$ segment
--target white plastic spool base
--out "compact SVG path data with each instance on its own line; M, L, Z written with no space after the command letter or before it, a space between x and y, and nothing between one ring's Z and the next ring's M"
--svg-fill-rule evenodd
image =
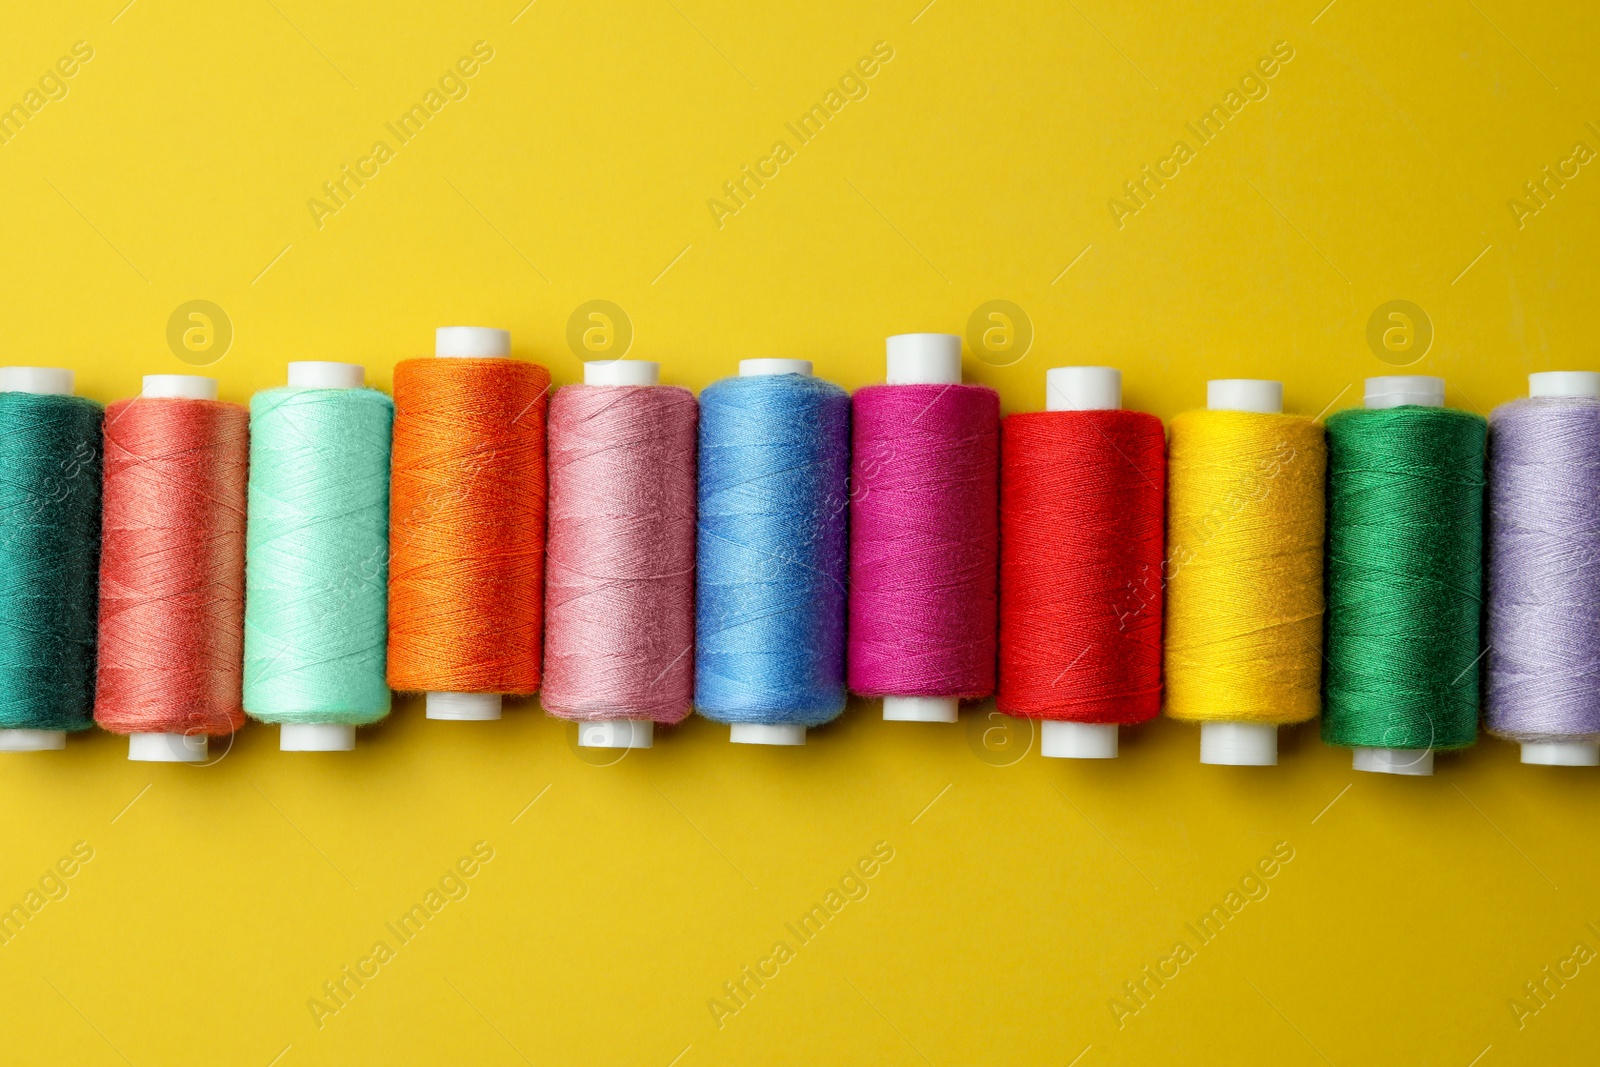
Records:
M502 718L502 698L499 694L446 692L429 692L426 696L426 708L425 717L429 719L452 721L492 721Z
M913 333L890 336L886 342L886 383L892 385L931 384L959 384L961 380L961 338L955 335L932 333Z
M1554 371L1529 374L1529 396L1535 398L1562 397L1583 397L1600 398L1600 372L1578 371Z
M807 376L813 375L813 363L809 360L774 358L742 359L739 364L739 376L746 377L792 374Z
M1201 723L1200 762L1204 764L1238 766L1276 766L1278 762L1277 728L1274 724L1236 721L1214 721Z
M294 387L321 389L354 389L364 386L364 366L352 363L325 361L294 361L287 364L287 385Z
M1115 368L1091 366L1049 368L1046 373L1046 411L1116 410L1122 407L1121 372Z
M1371 410L1388 409L1401 406L1416 406L1438 408L1444 405L1445 384L1443 379L1435 376L1385 376L1365 379L1364 389L1364 407Z
M203 734L187 735L176 733L130 733L129 738L129 759L133 761L150 762L204 762L208 756L208 736Z
M619 719L578 723L578 744L582 747L609 749L650 749L653 745L653 721Z
M1053 758L1098 759L1113 759L1118 757L1119 727L1115 724L1099 724L1052 720L1042 720L1040 733L1041 755Z
M215 401L218 397L218 384L215 379L193 375L160 374L143 376L141 396L147 398L166 398L206 400Z
M17 392L41 395L58 395L71 396L74 392L74 372L65 368L9 366L0 368L0 392Z
M1207 409L1215 411L1236 411L1269 414L1281 414L1283 409L1283 387L1281 381L1261 379L1221 379L1207 381Z
M806 737L806 728L799 725L773 724L736 723L730 725L730 739L731 743L785 746L804 746Z
M1565 742L1525 742L1521 744L1521 763L1533 765L1590 767L1600 765L1600 742L1569 741Z
M27 752L61 750L65 748L66 731L31 729L0 729L0 752Z
M604 361L589 361L584 364L584 384L592 386L653 386L659 384L659 363L654 361L616 359Z
M959 697L887 695L883 697L882 717L886 721L926 722L931 723L954 723L959 721Z
M351 751L355 748L356 730L354 726L329 723L283 723L280 729L280 751L325 752L338 752Z
M1359 771L1415 776L1432 776L1434 768L1434 752L1430 749L1418 750L1356 747L1352 749L1352 768Z
M495 328L462 326L436 328L436 357L475 358L504 358L510 355L510 331Z

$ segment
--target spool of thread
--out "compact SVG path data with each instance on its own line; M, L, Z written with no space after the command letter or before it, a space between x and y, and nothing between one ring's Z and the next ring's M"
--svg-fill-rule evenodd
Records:
M583 383L556 391L549 407L549 500L543 705L553 715L578 721L578 744L601 748L650 748L655 723L676 724L690 713L693 693L694 595L697 402L687 389L659 385L659 364L650 360L587 361Z
M740 362L740 377L718 381L701 393L698 505L695 704L709 719L730 724L731 742L801 746L807 728L830 721L843 711L847 554L850 397L839 387L812 377L810 360L753 359Z
M426 716L431 719L479 721L500 719L502 695L529 695L539 688L545 518L545 413L550 374L541 366L511 359L508 331L475 327L441 327L437 332L435 357L401 361L395 368L390 540L388 673L392 689L426 692Z
M1321 428L1310 418L1282 414L1282 384L1271 380L1227 379L1207 382L1207 411L1180 414L1171 423L1169 525L1167 558L1166 705L1169 717L1201 723L1201 763L1268 767L1277 763L1277 727L1312 719L1318 712L1322 638L1325 445Z
M961 340L959 336L922 333L887 338L887 384L859 389L852 399L852 453L848 681L853 692L882 698L885 721L956 722L960 700L985 698L994 692L997 633L999 398L989 387L961 384Z
M129 735L129 759L158 762L198 762L207 758L207 736L230 734L243 725L242 664L249 416L244 406L218 402L215 379L186 375L147 375L140 396L108 406L104 430L103 533L100 574L98 664L95 719L104 729Z
M348 751L354 748L357 726L375 722L387 715L391 701L385 671L390 455L393 403L385 394L364 387L364 367L349 362L302 361L288 363L288 386L258 393L252 398L243 693L246 712L261 721L280 724L281 751Z
M1329 418L1328 628L1324 742L1353 748L1354 770L1430 776L1434 750L1464 748L1475 741L1478 711L1481 605L1485 422L1480 416L1444 408L1444 380L1427 376L1393 376L1366 379L1364 408L1339 412Z
M1520 743L1522 763L1567 766L1600 766L1600 533L1600 372L1556 371L1529 375L1530 398L1501 405L1490 414L1487 567L1487 670L1484 696L1487 728L1494 735Z
M0 369L0 525L0 751L35 751L64 749L67 732L86 729L93 725L94 663L100 522L102 410L98 404L74 396L73 372L62 368L4 367Z
M1046 371L1047 411L1009 415L1002 425L999 711L1041 720L1041 754L1059 758L1116 758L1120 724L1144 722L1159 713L1161 693L1162 576L1167 444L1159 418L1121 410L1121 372L1109 367L1060 367Z

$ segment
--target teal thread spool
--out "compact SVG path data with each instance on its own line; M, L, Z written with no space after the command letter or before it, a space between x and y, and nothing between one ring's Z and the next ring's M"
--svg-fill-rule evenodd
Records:
M1410 775L1432 775L1434 751L1464 748L1475 742L1478 716L1486 421L1479 416L1443 408L1444 380L1426 376L1396 376L1367 379L1365 410L1341 411L1328 419L1327 659L1322 737L1328 744L1352 747L1354 770Z
M389 475L393 403L385 394L363 387L364 369L356 364L310 361L289 363L288 387L259 392L251 400L251 447L247 541L244 700L247 713L262 721L281 724L281 751L347 751L354 747L355 727L381 720L391 708L386 669Z
M0 532L0 751L39 751L65 748L65 733L92 727L100 522L102 408L96 403L73 395L73 371L58 368L0 367Z

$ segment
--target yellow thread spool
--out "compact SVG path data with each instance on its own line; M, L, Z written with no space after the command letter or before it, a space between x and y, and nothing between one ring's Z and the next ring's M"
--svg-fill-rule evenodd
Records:
M1308 417L1281 414L1282 383L1251 380L1221 380L1208 383L1208 410L1181 414L1172 420L1170 433L1166 632L1164 647L1166 711L1171 718L1202 723L1202 762L1253 765L1277 764L1276 726L1313 719L1320 707L1326 452L1322 428Z

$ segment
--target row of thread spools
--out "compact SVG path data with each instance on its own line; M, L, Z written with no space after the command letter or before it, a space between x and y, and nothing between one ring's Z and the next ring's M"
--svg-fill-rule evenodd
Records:
M1482 691L1490 732L1521 743L1524 762L1595 765L1600 758L1600 373L1533 374L1530 396L1482 417L1443 407L1443 381L1419 376L1368 379L1364 406L1320 420L1283 412L1280 382L1210 381L1206 409L1176 416L1169 443L1157 417L1121 409L1120 372L1095 366L1048 370L1046 411L1001 417L996 393L961 381L959 337L913 333L888 339L886 384L847 394L796 359L753 359L700 395L660 383L654 362L589 363L584 382L552 393L546 369L511 357L505 330L441 328L434 357L398 363L391 402L351 363L291 362L288 386L256 394L248 409L219 401L211 378L149 375L140 396L101 407L73 395L70 370L0 368L0 749L61 748L66 732L98 725L129 736L132 759L193 761L250 717L280 725L284 750L343 750L390 709L391 690L426 692L429 719L494 720L503 696L539 693L549 713L577 721L582 745L647 748L655 723L676 724L697 708L740 742L793 745L844 710L847 690L882 698L885 719L951 723L961 702L995 695L1002 713L1040 719L1045 756L1114 757L1120 728L1159 714L1200 723L1203 762L1275 764L1277 727L1321 716L1324 740L1354 749L1357 769L1430 774L1433 753L1474 743Z

